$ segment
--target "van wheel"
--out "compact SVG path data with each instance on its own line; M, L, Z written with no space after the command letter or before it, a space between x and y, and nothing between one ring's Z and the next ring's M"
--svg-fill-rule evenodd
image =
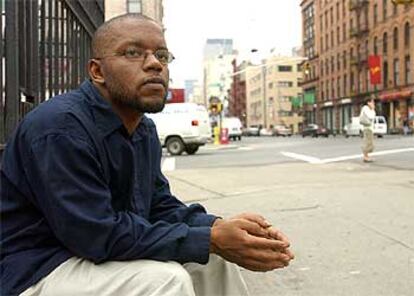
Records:
M167 151L172 155L180 155L183 153L184 149L184 144L180 138L178 137L172 137L167 140L166 145Z
M199 147L198 145L187 145L185 148L186 153L190 155L192 155L196 153L198 151Z

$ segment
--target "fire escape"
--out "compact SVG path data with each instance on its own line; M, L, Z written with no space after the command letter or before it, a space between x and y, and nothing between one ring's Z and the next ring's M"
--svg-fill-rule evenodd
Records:
M355 45L354 51L351 51L350 62L353 69L350 71L354 71L355 76L353 85L351 89L351 95L362 99L364 95L368 90L368 86L365 84L365 90L367 91L362 91L361 78L365 77L368 66L367 67L368 53L368 35L369 31L368 22L368 8L369 0L351 0L349 8L350 12L354 14L354 20L356 21L350 29L350 34L351 38L355 39Z

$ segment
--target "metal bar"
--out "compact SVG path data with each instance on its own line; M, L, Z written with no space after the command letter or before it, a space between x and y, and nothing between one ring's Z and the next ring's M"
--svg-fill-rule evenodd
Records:
M46 0L41 0L40 13L40 65L39 69L40 73L40 80L39 78L40 87L39 102L45 100L46 96L45 90L46 86L46 4Z
M60 35L61 33L60 40L60 52L59 56L60 66L60 75L61 79L60 88L60 92L63 93L65 88L65 79L64 58L64 52L65 42L66 36L65 38L64 21L65 17L64 12L65 14L64 4L62 0L60 3L60 9L61 7L60 14L60 20L59 18L60 26Z
M54 14L53 18L54 22L54 36L53 53L54 71L53 76L54 80L53 85L53 92L56 96L59 92L59 4L59 0L55 0L54 4Z
M4 101L5 95L4 97L3 80L3 58L4 54L3 29L3 10L4 9L0 8L0 60L0 154L2 150L1 144L5 142L5 118Z
M39 64L40 66L39 55L39 16L38 18L39 10L39 1L31 1L31 16L32 32L32 37L31 41L32 41L31 51L33 56L32 61L33 70L31 72L32 77L31 78L33 85L34 102L36 105L40 103L39 95L40 85L40 69Z
M26 28L25 1L17 1L18 12L17 14L18 16L16 20L18 25L18 29L21 33L19 35L18 44L23 46L20 46L18 54L19 54L18 58L19 62L19 78L20 86L25 94L27 91L27 66L25 60L27 46L26 42L27 38L27 33L25 29Z
M18 116L20 99L19 84L19 62L18 58L19 46L18 16L18 6L16 1L6 1L5 5L6 9L6 21L7 25L5 29L6 51L6 75L7 79L6 88L6 95L5 112L6 116L5 125L5 130L6 132L5 141L17 125L19 120Z
M66 62L67 72L66 72L68 76L67 79L67 83L66 90L71 89L72 80L71 76L72 70L72 37L71 25L72 25L71 13L66 6L67 14L67 18L66 27L67 35L66 56Z
M90 36L92 36L97 27L103 22L103 17L104 15L102 14L100 19L92 19L90 15L86 12L82 6L82 4L81 0L65 0L66 3L76 17L79 22L86 30Z
M52 62L53 64L52 55L52 45L53 31L52 20L53 8L52 3L53 5L53 0L46 0L48 12L47 19L48 17L48 26L47 24L48 30L48 34L47 57L48 73L47 77L48 83L47 94L48 92L47 98L50 98L52 95L52 91L53 87L52 82L53 75L52 70Z

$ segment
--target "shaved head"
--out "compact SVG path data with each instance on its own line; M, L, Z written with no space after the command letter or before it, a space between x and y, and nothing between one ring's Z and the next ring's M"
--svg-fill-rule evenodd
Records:
M140 20L152 22L159 25L155 20L149 17L142 14L136 13L128 13L113 18L107 21L100 26L95 32L92 38L92 42L91 46L93 58L101 57L107 53L107 49L113 42L116 39L117 35L113 33L119 28L124 22L136 20Z

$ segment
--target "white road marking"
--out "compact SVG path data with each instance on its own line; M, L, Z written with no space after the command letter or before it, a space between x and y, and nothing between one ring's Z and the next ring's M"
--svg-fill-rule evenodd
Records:
M163 162L162 165L161 170L164 172L170 171L174 171L175 169L175 162L176 158L174 157L166 157Z
M301 154L294 153L290 152L281 152L281 154L287 157L293 158L299 160L300 160L314 164L317 164L321 162L321 159L314 157Z
M288 152L281 152L282 155L299 160L300 160L313 164L323 164L335 162L339 162L347 160L356 159L362 158L362 154L351 155L347 156L336 157L336 158L321 159L314 157L301 154L294 153ZM375 152L370 154L372 156L386 155L391 154L410 152L414 152L414 148L403 148L401 149L397 149L387 150Z
M245 151L249 151L253 150L253 147L245 146L241 146L243 147L239 147L238 150Z

